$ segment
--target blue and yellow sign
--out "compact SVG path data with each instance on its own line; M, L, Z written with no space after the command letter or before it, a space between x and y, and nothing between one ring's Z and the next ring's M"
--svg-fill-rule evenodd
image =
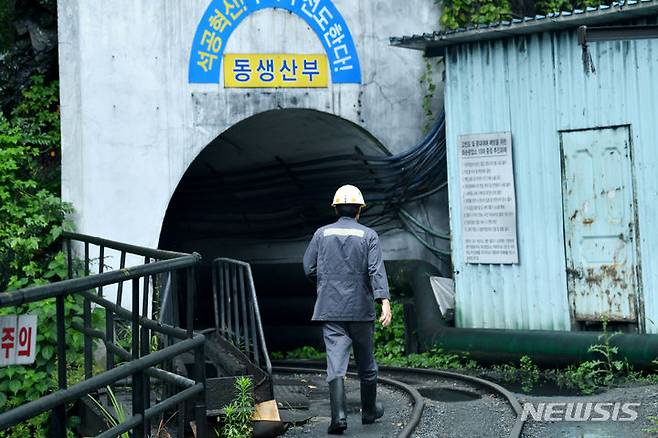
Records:
M361 83L359 59L349 29L340 13L330 0L212 0L197 28L191 51L189 65L189 83L219 83L221 65L224 49L231 34L235 29L248 15L259 10L270 8L285 9L302 18L314 31L324 47L326 54L327 70L331 75L332 83Z
M327 58L324 54L320 55L292 54L225 54L223 62L224 86L228 88L266 88L271 87L294 88L322 88L328 86L328 77Z

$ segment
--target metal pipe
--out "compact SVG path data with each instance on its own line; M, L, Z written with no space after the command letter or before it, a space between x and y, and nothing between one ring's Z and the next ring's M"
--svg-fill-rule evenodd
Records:
M545 366L560 366L597 358L595 354L588 351L591 345L602 343L601 332L493 329L483 328L457 328L448 326L440 317L440 311L430 284L429 277L440 275L439 271L429 263L418 261L416 269L409 269L410 280L416 311L417 333L422 347L428 350L436 346L450 352L468 354L470 358L484 362L517 361L524 355L529 356L535 363ZM621 333L613 336L609 342L618 349L618 357L639 368L650 367L658 354L658 335Z
M61 281L56 283L22 289L17 291L9 291L0 294L0 308L10 306L16 306L59 296L69 295L78 292L83 292L89 289L133 279L148 275L166 272L177 269L193 266L200 260L201 256L195 253L175 259L162 261L121 270L116 270L92 276Z
M65 231L62 234L63 238L81 241L100 246L104 246L116 250L142 256L148 256L153 258L165 260L179 257L188 256L189 254L142 247L92 236Z
M56 310L57 340L58 382L58 390L66 390L67 386L66 361L66 344L63 340L65 339L65 296L58 296L56 299ZM63 437L66 433L66 406L62 404L54 408L54 432L56 436ZM2 428L0 420L0 431Z
M131 352L133 361L138 360L140 356L140 324L139 293L140 289L139 284L139 277L132 280L132 316L131 320L132 338L132 345ZM133 416L137 415L143 417L145 409L144 402L144 377L143 370L139 369L132 376L132 408ZM138 438L143 438L145 435L145 428L144 421L140 421L133 429L133 437Z
M189 337L186 331L182 329L168 325L159 323L144 317L140 317L140 323L152 330L180 339L185 339ZM110 301L100 297L89 291L83 291L81 294L88 297L93 302L103 307L110 309L119 316L127 320L132 319L132 312L117 306Z

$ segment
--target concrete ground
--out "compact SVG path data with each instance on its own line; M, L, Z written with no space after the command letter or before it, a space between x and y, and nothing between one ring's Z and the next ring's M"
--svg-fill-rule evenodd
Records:
M658 385L629 385L622 387L618 387L596 394L588 396L565 396L543 397L518 394L518 398L521 403L525 401L533 403L546 402L573 402L582 403L586 402L635 403L640 403L639 407L634 407L638 414L636 421L598 421L576 422L557 421L553 422L536 422L531 419L526 422L523 431L523 438L551 437L560 438L569 438L573 437L582 438L635 438L658 437L658 433L651 433L645 430L655 426L648 417L653 416L658 416Z
M514 424L515 416L506 400L496 395L461 382L449 379L435 379L413 374L401 374L389 375L383 372L382 375L404 382L416 388L425 398L425 407L421 421L413 436L419 438L452 437L458 438L475 437L506 437ZM347 379L348 414L348 429L344 436L372 438L395 437L408 420L411 413L411 400L408 395L383 385L379 386L378 395L386 410L385 417L374 425L364 426L360 424L360 399L358 381ZM291 438L326 436L330 410L327 386L323 375L315 374L310 378L306 375L297 377L308 378L308 385L313 387L308 394L310 401L308 410L281 410L282 417L288 416L293 412L301 417L312 417L305 424L290 428L284 437Z
M371 438L384 438L395 437L400 429L405 425L411 413L412 407L411 399L407 394L383 385L378 386L378 400L385 405L385 416L372 425L361 425L359 381L348 377L346 387L348 418L348 428L342 436L348 437ZM302 425L292 427L282 436L286 438L313 438L323 436L327 436L326 431L330 422L330 409L328 388L323 374L305 374L297 376L288 375L284 377L298 379L306 385L308 398L308 409L295 408L286 410L286 406L279 406L282 418L290 417L296 414L302 422L305 418L312 417Z

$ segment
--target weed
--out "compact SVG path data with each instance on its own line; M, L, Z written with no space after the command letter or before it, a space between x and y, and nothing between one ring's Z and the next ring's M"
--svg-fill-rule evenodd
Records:
M538 382L540 377L540 371L537 365L533 363L529 356L525 355L521 357L520 362L519 375L523 392L529 393Z
M618 347L612 346L610 341L620 333L610 334L607 329L607 320L604 319L602 323L603 325L603 332L598 339L603 343L589 346L588 352L599 354L604 359L594 362L598 363L600 371L599 376L599 380L601 384L606 386L610 384L618 374L628 367L626 361L616 360L616 357L618 353Z
M118 401L111 387L107 386L107 394L115 414L110 413L106 407L97 399L90 395L87 396L97 405L111 428L125 422L126 418L126 414L124 408ZM129 432L125 432L120 435L121 438L129 438Z
M254 412L253 385L251 378L243 376L237 378L235 382L236 395L232 402L227 405L224 409L225 416L223 428L215 431L218 437L227 438L238 438L251 437L253 429L251 421Z
M511 364L495 365L491 368L498 374L498 376L501 381L509 383L514 382L520 382L522 391L529 394L539 381L542 373L537 365L533 363L532 359L528 356L525 355L521 357L519 368Z

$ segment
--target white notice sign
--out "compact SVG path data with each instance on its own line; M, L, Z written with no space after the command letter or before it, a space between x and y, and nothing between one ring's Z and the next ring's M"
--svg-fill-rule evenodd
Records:
M511 132L464 135L459 136L459 148L462 240L465 262L470 263L507 264L518 263L514 177L513 172Z
M35 361L37 328L37 315L10 315L0 317L0 366L6 365L23 364L30 364Z

